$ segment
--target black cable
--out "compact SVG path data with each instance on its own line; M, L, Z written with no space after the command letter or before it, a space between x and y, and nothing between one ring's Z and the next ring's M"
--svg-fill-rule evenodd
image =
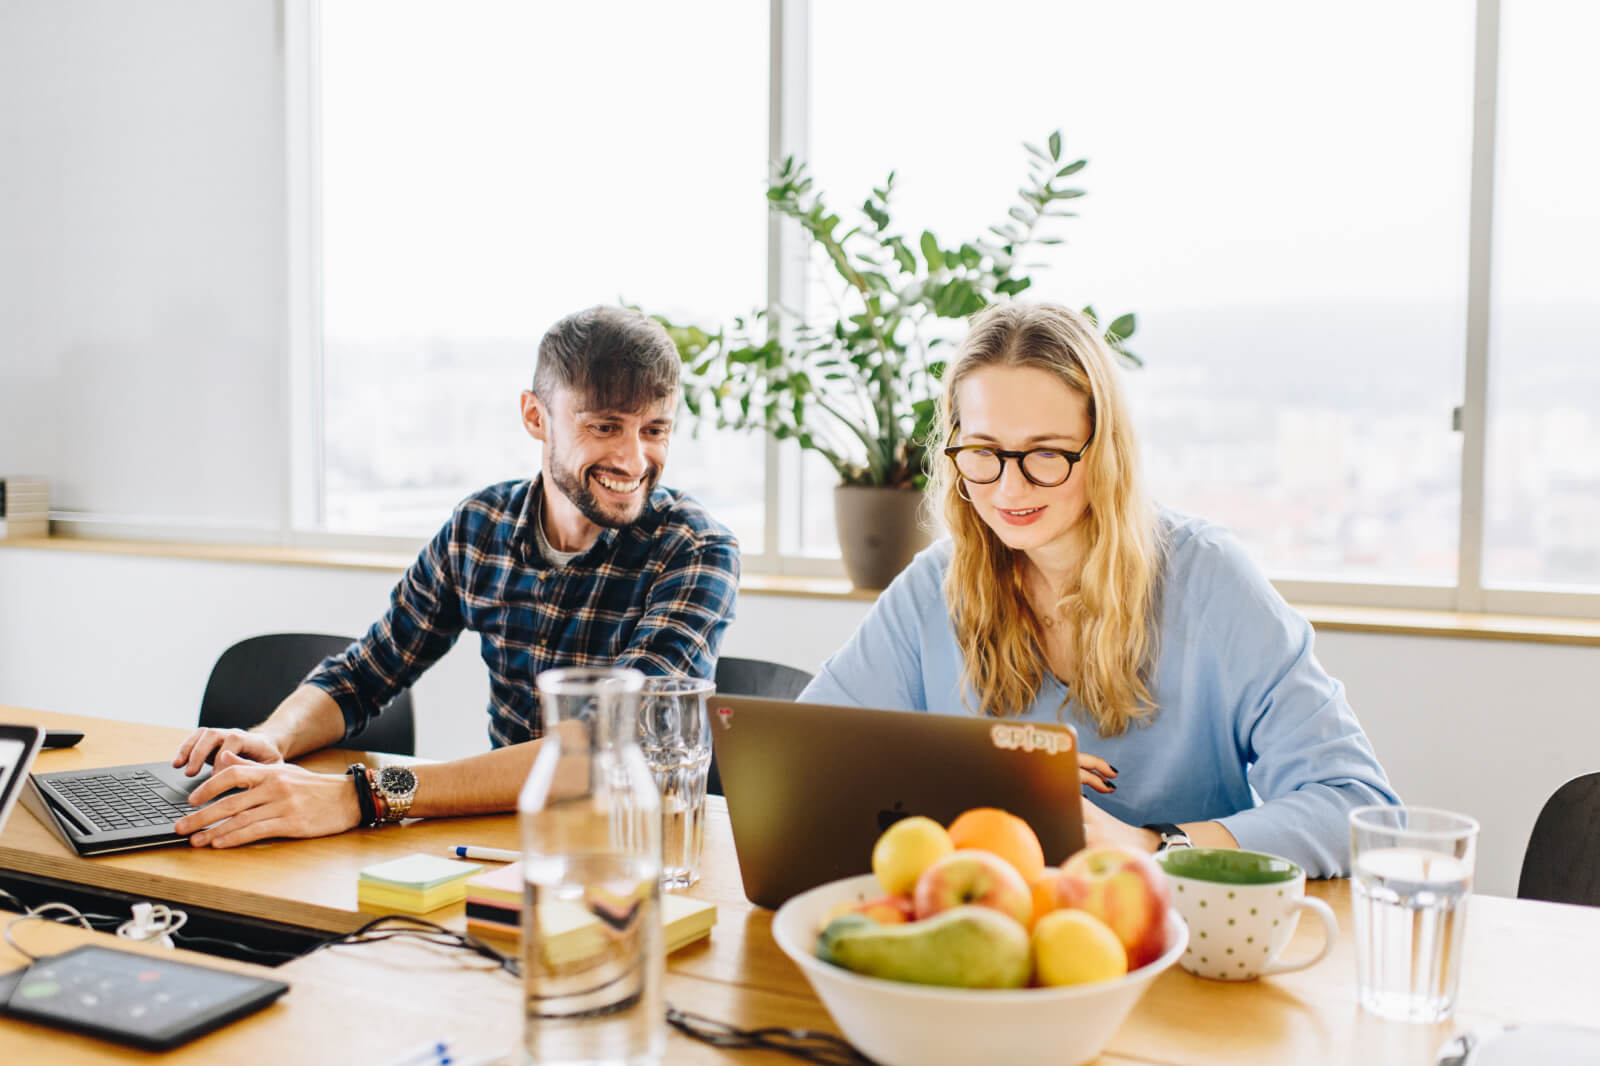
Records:
M279 951L254 947L240 942L196 934L174 932L170 934L176 946L187 948L191 943L207 943L227 947L254 956L290 961L300 957L300 953Z
M841 1037L821 1030L795 1029L778 1026L744 1029L705 1016L679 1010L668 1004L666 1010L669 1024L692 1038L722 1049L756 1048L773 1051L823 1066L876 1066L872 1062Z
M308 954L331 946L373 943L395 938L409 938L440 946L466 950L494 962L500 969L513 976L521 977L520 960L505 954L481 939L471 934L453 931L428 920L407 915L384 915L372 919L348 933L331 938L315 946ZM398 925L398 928L385 928L386 923Z

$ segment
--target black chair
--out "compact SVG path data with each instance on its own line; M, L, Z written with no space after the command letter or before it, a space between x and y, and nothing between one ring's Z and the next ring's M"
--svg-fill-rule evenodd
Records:
M732 695L748 695L780 699L795 699L814 676L805 670L769 661L734 657L723 657L718 660L715 675L716 691Z
M1521 898L1595 906L1600 906L1600 772L1592 772L1572 779L1558 789L1544 805L1531 833L1522 866L1517 895Z
M805 670L769 661L735 657L722 657L718 661L714 677L716 691L721 694L758 696L767 698L793 700L812 679L813 675ZM708 778L707 790L709 794L720 795L724 792L714 755Z
M344 652L352 639L329 634L264 634L237 642L222 653L213 667L202 699L198 723L203 727L249 728L262 722L323 658ZM344 739L342 747L404 755L415 755L415 730L411 695L408 689L395 696L365 728Z

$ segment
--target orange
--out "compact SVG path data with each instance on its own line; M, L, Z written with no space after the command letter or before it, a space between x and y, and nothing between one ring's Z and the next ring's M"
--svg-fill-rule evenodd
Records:
M974 848L991 852L1010 863L1030 885L1041 878L1045 864L1041 845L1033 830L1022 818L1001 809L984 807L967 810L958 816L948 827L948 836L956 849Z
M1031 883L1030 888L1034 903L1033 922L1037 923L1043 916L1059 907L1056 897L1055 880L1060 872L1052 868L1047 868L1040 879Z

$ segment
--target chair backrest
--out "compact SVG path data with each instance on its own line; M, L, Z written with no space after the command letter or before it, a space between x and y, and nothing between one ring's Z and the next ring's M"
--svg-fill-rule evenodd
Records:
M764 660L734 657L721 657L718 661L714 677L717 692L735 695L748 695L779 699L794 699L813 678L812 674L802 669ZM723 795L720 773L713 756L708 778L707 792L711 794Z
M201 703L199 725L226 728L248 728L262 722L323 658L344 652L352 638L321 634L288 633L263 635L242 640L225 650L212 668ZM401 692L362 730L345 739L345 747L405 755L415 755L414 715L410 690Z
M781 699L794 699L813 678L812 674L804 670L778 663L748 658L722 657L718 661L715 673L716 691L734 695L747 695Z
M1600 772L1592 772L1572 779L1558 789L1544 805L1531 833L1523 862L1517 897L1600 907Z

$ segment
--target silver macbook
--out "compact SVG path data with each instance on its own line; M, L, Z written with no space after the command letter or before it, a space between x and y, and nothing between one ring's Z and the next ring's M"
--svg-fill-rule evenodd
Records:
M775 908L795 894L831 880L870 872L872 847L881 831L898 819L920 813L947 825L961 812L981 805L1008 810L1026 820L1040 838L1047 863L1058 864L1084 845L1075 729L1070 726L891 710L876 710L717 694L710 699L712 733L746 897L758 905Z

